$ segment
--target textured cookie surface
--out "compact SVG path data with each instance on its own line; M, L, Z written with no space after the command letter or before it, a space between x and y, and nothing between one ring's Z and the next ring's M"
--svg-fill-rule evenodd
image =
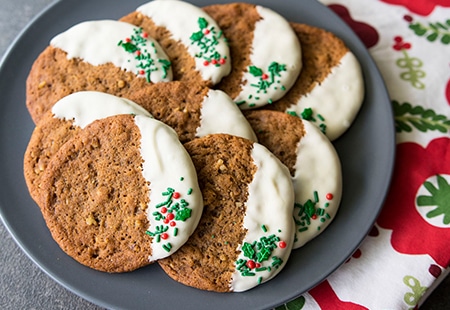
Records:
M229 4L218 4L202 8L217 21L229 42L233 67L230 75L224 78L217 87L229 94L241 109L251 109L266 105L279 99L285 95L287 90L291 88L297 78L302 67L301 54L301 47L297 37L287 21L280 15L274 11L259 5L243 3L233 3Z
M265 235L260 225L248 220L251 215L253 191L251 184L255 184L255 178L259 178L259 164L255 157L255 149L262 147L247 140L233 136L218 134L193 140L185 145L196 167L204 201L204 211L197 229L188 241L178 252L158 262L170 277L186 285L201 289L222 292L246 290L268 280L276 274L282 267L273 268L271 273L264 273L267 269L260 268L261 276L256 276L256 264L264 264L273 257L269 254L279 247L275 244L281 240L273 234L282 228L285 238L281 246L286 258L290 252L291 240L293 236L292 213L293 194L287 170L275 161L275 171L281 173L280 186L286 185L285 205L278 200L257 204L260 211L258 215L263 219L266 212L272 213L272 217L285 219L279 228L266 223L267 240L270 244L266 257L260 256L260 262L257 261L255 249L250 255L246 252L251 246L247 239L256 231L257 236ZM243 277L241 272L255 275L248 277L251 283L238 286ZM274 158L264 161L270 166ZM266 199L267 195L260 195L258 199ZM277 214L281 209L285 216ZM253 240L252 244L256 246L257 240ZM269 191L268 195L272 195L274 191ZM254 262L246 264L244 260ZM244 251L248 257L244 258Z
M87 91L89 92L78 92L65 97L58 101L46 114L36 126L33 132L24 155L24 176L31 196L39 206L40 179L53 156L61 147L66 142L88 124L97 119L119 114L140 114L150 116L147 111L130 100L124 99L104 93Z
M337 153L327 137L316 127L309 122L283 112L264 110L244 111L247 118L257 134L259 142L273 152L290 170L295 193L294 215L296 226L294 248L299 248L322 232L333 220L339 207L342 191L342 180L340 160Z
M178 81L159 83L130 95L130 99L138 103L147 110L157 119L172 127L177 133L182 143L192 140L197 137L215 133L225 133L240 136L255 141L256 137L251 127L240 111L228 95L218 90L213 90L199 84L190 84Z
M99 91L126 98L136 91L147 87L152 84L172 80L170 61L157 43L133 25L116 21L104 20L100 21L85 22L75 25L52 39L49 46L40 54L33 64L26 82L26 105L33 120L36 124L44 114L60 99L72 93L79 91Z
M134 270L173 253L184 243L195 228L201 215L202 200L194 168L187 153L179 142L175 133L168 126L144 116L118 115L93 122L64 144L54 156L41 180L42 188L43 215L54 239L66 253L81 263L95 269L110 272L121 272ZM167 206L167 201L180 200L171 204L172 209Z
M303 68L295 84L285 96L273 104L263 107L284 112L294 113L307 120L311 121L325 133L331 140L335 140L347 130L353 121L363 101L364 91L363 79L358 61L341 39L329 32L319 28L303 24L290 23L301 43L302 49Z
M136 11L125 16L120 20L141 27L161 44L172 62L174 75L174 79L192 83L198 83L209 86L217 84L222 78L230 73L231 65L229 59L229 48L221 30L214 19L199 8L187 2L174 0L166 0L164 1L151 1L137 8Z

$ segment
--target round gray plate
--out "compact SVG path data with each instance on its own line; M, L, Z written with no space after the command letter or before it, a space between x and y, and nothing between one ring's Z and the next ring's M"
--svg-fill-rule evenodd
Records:
M133 11L145 1L131 0L124 1L96 0L63 0L52 5L32 22L10 48L0 67L0 172L0 215L6 226L16 241L32 260L54 279L70 290L90 301L106 308L123 309L151 308L156 309L258 309L274 307L298 296L319 283L343 263L357 248L372 226L382 206L389 185L393 167L395 148L395 133L390 102L380 74L364 46L349 28L330 10L314 0L269 0L258 2L283 14L288 20L318 26L333 32L345 41L361 63L365 79L366 93L363 106L350 130L335 142L343 167L344 189L341 207L333 223L318 237L302 248L294 251L284 270L273 280L247 292L221 294L197 290L177 283L167 277L157 264L130 273L120 274L110 274L94 271L79 264L63 253L51 237L38 208L30 198L24 181L22 166L23 155L34 126L25 107L25 81L33 61L48 44L53 36L82 21L105 18L117 19ZM228 1L212 0L197 0L192 2L200 6Z

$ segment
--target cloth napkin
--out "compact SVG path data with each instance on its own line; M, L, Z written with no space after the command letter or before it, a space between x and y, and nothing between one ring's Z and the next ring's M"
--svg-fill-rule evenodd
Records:
M450 256L450 0L320 0L343 19L361 39L374 59L385 81L391 101L395 119L397 144L397 153L392 183L381 213L370 233L348 261L319 285L295 300L276 309L412 309L419 306L422 298L449 272Z

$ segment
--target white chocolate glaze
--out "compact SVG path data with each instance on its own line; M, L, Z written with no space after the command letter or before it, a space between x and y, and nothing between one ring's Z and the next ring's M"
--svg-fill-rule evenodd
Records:
M334 147L326 136L314 125L310 122L303 120L305 132L297 147L297 156L293 181L295 196L294 216L296 223L294 249L299 248L322 232L331 222L334 218L339 207L342 193L342 177L340 160ZM313 219L304 212L299 211L302 209L297 204L304 205L309 199L316 210L316 219ZM327 197L328 193L332 195L332 200L330 195ZM317 214L317 212L321 212L324 214ZM317 196L313 195L316 191ZM316 203L316 196L318 200Z
M209 91L202 104L201 113L201 121L200 125L197 129L196 137L200 137L216 133L223 133L243 137L256 142L257 138L252 128L245 117L243 115L240 109L236 106L231 98L225 93L219 90L209 90Z
M299 115L307 108L311 108L316 117L319 113L324 119L324 123L326 126L326 136L332 141L336 139L340 136L349 128L361 107L364 96L364 82L359 62L352 52L347 52L340 61L339 65L333 68L331 72L320 85L316 85L312 91L299 99L297 103L289 107L286 111L294 111ZM314 125L320 125L322 122L315 117Z
M257 11L262 19L256 22L255 27L252 45L252 52L250 56L251 66L255 66L261 69L263 73L268 75L265 81L272 82L272 75L269 68L274 62L285 66L286 71L279 72L279 76L273 75L274 81L266 90L259 90L259 86L261 82L261 76L254 76L249 69L244 73L242 83L242 92L233 100L238 104L241 109L248 109L260 107L275 101L284 96L293 85L298 77L302 67L301 50L301 46L297 37L287 21L279 14L267 8L260 6L256 6Z
M237 268L232 277L232 281L230 285L232 291L238 292L247 290L271 279L282 270L287 261L292 249L294 233L294 223L292 215L292 210L294 202L294 196L292 183L288 169L269 151L263 146L257 143L253 143L252 157L257 168L253 180L249 185L248 190L249 194L246 206L246 213L243 225L247 232L244 238L244 242L251 244L260 240L264 237L268 238L273 235L280 239L268 260L262 262L260 267L269 267L270 270L259 271L252 269L254 276L243 276ZM242 249L242 244L238 248L240 252L238 259L248 260ZM277 268L272 265L274 257L277 257L283 261ZM285 242L283 249L279 242Z
M139 28L130 24L118 21L110 20L101 20L97 21L88 21L80 23L53 38L49 44L66 52L68 59L79 58L95 66L111 63L122 69L136 74L141 77L147 77L147 75L141 73L140 62L136 57L136 53L127 52L124 47L119 45L119 42L125 42L127 38L131 38ZM141 54L145 55L149 54L153 62L151 69L149 78L152 83L172 81L172 72L170 68L165 68L162 61L170 62L167 56L159 44L154 40L148 36L143 38L143 44L139 45Z
M217 84L222 78L230 73L231 69L231 63L229 49L225 39L217 23L208 14L198 7L186 2L177 0L156 0L147 3L137 8L137 11L150 18L157 26L166 28L171 34L174 40L179 41L186 47L188 52L195 59L196 69L201 73L203 80L210 80L213 84ZM194 33L204 32L204 43L209 46L209 51L207 52L191 39ZM215 64L211 63L205 66L205 58L210 59L210 55L215 51L225 60L223 64L219 63ZM207 28L201 29L199 25L199 18L203 18L207 23ZM216 39L217 45L211 45L208 43ZM206 29L209 34L205 34Z
M152 117L149 112L142 107L130 100L101 92L91 91L84 91L71 94L59 100L52 108L52 110L54 117L67 120L73 120L73 124L82 128L96 120L119 114L137 114L144 115L148 117Z
M134 120L141 133L141 152L143 160L143 176L149 183L149 194L150 200L147 210L147 216L149 220L149 231L155 233L158 227L167 228L168 239L160 238L158 241L158 236L152 236L152 255L148 258L151 262L169 256L182 246L198 225L203 209L203 198L197 180L197 176L195 168L188 153L179 141L178 136L175 131L163 123L154 119L143 116L137 115ZM166 201L170 196L173 203L164 205L168 210L175 205L182 206L184 200L188 203L187 208L191 209L190 217L184 220L177 220L178 213L174 211L172 214L177 214L176 218L165 224L163 219L158 220L154 212L158 212L167 218L170 212L163 212L159 204ZM170 188L181 196L179 197L164 195ZM170 250L163 249L170 244ZM176 226L171 226L170 222L175 222Z

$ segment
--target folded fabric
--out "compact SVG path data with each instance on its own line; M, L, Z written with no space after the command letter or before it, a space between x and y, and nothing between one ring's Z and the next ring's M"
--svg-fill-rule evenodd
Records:
M419 306L424 297L450 271L450 64L450 2L439 0L410 1L406 0L320 0L343 19L356 33L368 49L375 61L385 81L390 97L395 119L397 144L397 153L392 183L382 211L371 231L360 247L346 263L319 285L295 300L276 309L411 309Z

